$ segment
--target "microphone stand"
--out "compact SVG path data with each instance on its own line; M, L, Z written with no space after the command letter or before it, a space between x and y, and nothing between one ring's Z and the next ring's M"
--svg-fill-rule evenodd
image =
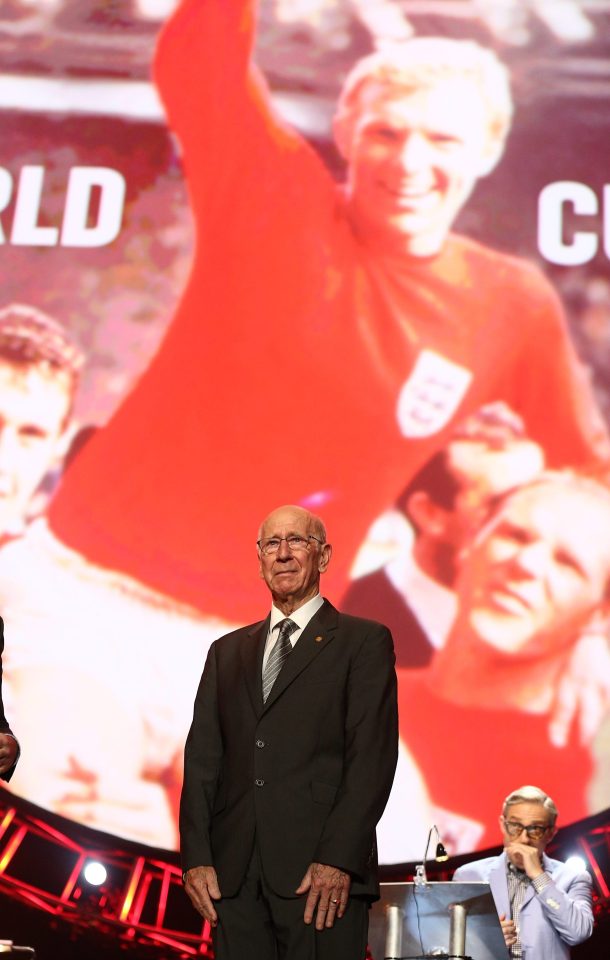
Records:
M429 831L423 859L422 863L417 864L415 873L414 882L416 886L424 886L428 884L426 865L430 843L433 831L436 833L437 842L435 858L435 862L443 862L448 860L448 855L442 842L440 836L437 826L433 824Z

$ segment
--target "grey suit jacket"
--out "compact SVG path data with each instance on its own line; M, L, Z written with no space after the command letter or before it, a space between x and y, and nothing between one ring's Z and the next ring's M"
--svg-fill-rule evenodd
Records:
M528 888L520 914L520 938L523 949L523 960L567 960L570 955L570 946L578 944L590 937L593 929L593 919L590 875L585 871L581 871L570 862L564 863L543 855L543 867L552 878L552 882L538 895L532 885ZM498 914L510 917L510 908L506 870L506 853L497 857L487 858L459 867L454 873L453 880L464 882L479 880L489 882Z
M266 879L278 894L292 897L311 861L337 865L352 874L352 893L374 897L378 894L375 828L389 795L397 757L397 704L392 637L386 627L374 622L341 614L326 600L299 638L264 705L262 699L262 658L269 620L240 629L217 640L210 648L195 702L194 717L185 748L185 772L180 811L181 852L184 869L200 865L214 865L223 895L234 894L243 881L256 838Z

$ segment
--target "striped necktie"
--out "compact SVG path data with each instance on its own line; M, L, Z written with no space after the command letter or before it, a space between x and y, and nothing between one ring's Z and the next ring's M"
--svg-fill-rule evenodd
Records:
M279 633L276 641L270 653L263 673L262 682L262 687L263 701L266 701L278 675L286 659L292 651L292 646L290 642L290 636L299 626L288 617L279 622Z

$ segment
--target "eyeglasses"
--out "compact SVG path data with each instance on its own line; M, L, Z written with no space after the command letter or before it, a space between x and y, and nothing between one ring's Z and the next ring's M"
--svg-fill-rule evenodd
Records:
M545 834L550 829L551 825L541 825L537 824L525 825L515 821L506 820L503 816L504 827L508 836L515 838L525 831L528 837L534 839L541 839Z
M282 541L285 541L290 551L295 552L304 551L308 549L309 545L309 540L313 540L322 545L323 541L312 535L305 537L297 535L291 535L287 537L266 538L257 541L257 545L262 554L266 556L275 554L279 551Z

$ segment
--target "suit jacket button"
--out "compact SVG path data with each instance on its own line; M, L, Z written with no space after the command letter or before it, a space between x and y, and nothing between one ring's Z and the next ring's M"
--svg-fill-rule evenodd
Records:
M257 739L256 742L256 746L259 748L263 748L265 745L265 741L261 739Z
M255 785L258 787L263 787L265 782L263 779L256 779L255 781Z

